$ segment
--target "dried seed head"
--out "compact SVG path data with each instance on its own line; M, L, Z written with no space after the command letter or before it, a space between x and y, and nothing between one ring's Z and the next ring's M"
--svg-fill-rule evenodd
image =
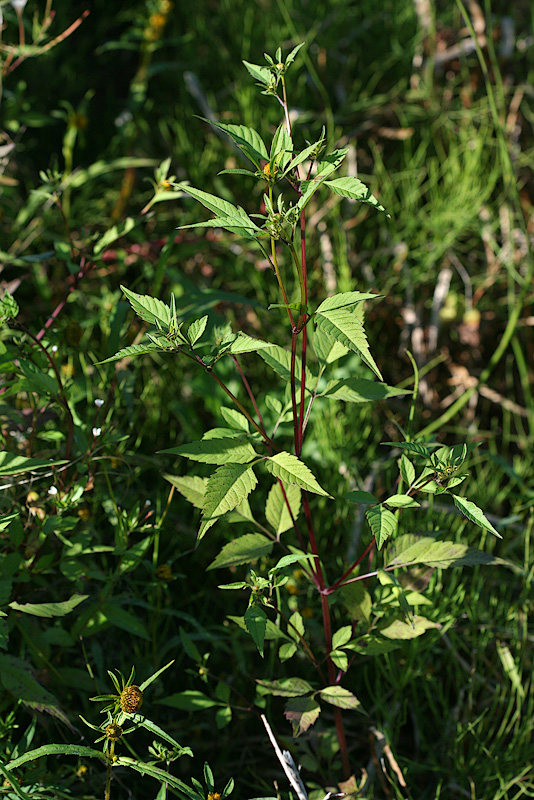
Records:
M111 741L116 741L120 739L123 734L123 729L116 723L112 723L105 727L105 734L107 739Z
M139 687L135 685L132 685L125 688L120 695L120 707L123 712L128 713L135 713L141 708L143 701L143 693Z

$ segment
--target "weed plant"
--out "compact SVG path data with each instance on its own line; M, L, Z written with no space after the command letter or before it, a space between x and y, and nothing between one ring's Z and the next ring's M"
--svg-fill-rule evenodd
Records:
M4 74L1 127L16 146L2 163L2 252L4 288L2 341L2 610L1 718L5 796L124 796L135 786L136 796L216 795L234 774L240 798L271 794L274 779L285 794L282 772L258 716L266 714L279 740L297 759L308 791L319 797L344 776L336 708L293 625L314 652L329 686L341 687L361 704L341 713L354 782L369 796L516 798L532 793L532 647L530 639L532 462L531 275L531 111L527 3L514 7L515 51L503 54L508 9L484 4L485 43L440 67L440 54L461 28L482 24L459 4L436 10L426 30L410 2L345 4L288 2L278 5L267 27L260 7L201 2L179 12L166 2L135 3L112 18L97 0L71 39ZM289 182L264 183L273 135L285 115L278 100L258 93L240 62L305 39L288 82L292 156L324 136L325 154L348 149L344 162L327 180L361 179L390 214L318 186L305 208L308 324L295 334L303 304L291 248L280 239L274 248L288 301L278 296L273 261L262 194L298 204L305 159ZM302 558L305 550L294 531L273 529L268 449L227 410L232 401L210 374L216 375L260 426L250 395L255 397L269 436L278 417L269 395L287 411L272 440L307 466L320 488L337 498L308 495L326 589L358 560L373 537L366 511L391 511L401 528L374 553L369 571L400 578L391 590L374 576L326 595L337 648L327 647L321 594L311 579L316 558L279 566L280 557ZM250 520L237 515L241 505L213 524L196 548L197 522L179 489L200 505L202 489L221 466L183 458L216 424L257 453L258 487L249 495ZM297 457L290 359L294 336L296 406L313 385L300 364L306 331L306 368L318 370L315 349L321 337L321 303L356 290L372 297L347 307L360 325L356 349L325 366ZM470 478L418 496L421 508L390 509L386 500L410 491L398 462L424 469L421 456L400 452L405 434L412 445L417 435L431 457L466 440ZM132 317L130 299L159 297L186 337L193 321L208 317L202 339L176 355L160 352L101 364L119 349L171 331ZM128 676L133 663L145 684L143 714L124 721L127 734L113 747L106 730L123 711L111 706L101 721L90 698L105 696L120 669ZM196 187L245 211L264 235L245 241L233 230L184 228L200 218L187 197ZM450 542L457 556L490 562L462 570L418 565L387 571L406 535ZM210 340L235 334L287 348L290 370L279 376L267 362L266 351L221 356L209 371L184 353L206 359ZM345 647L385 626L388 617L396 623L427 620L428 632L374 657ZM327 384L382 387L361 360L369 354L392 396L376 402L328 398ZM268 157L251 163L223 128L237 121L260 132ZM443 490L470 497L504 538L485 537ZM46 42L68 29L83 10L67 3L58 8ZM2 42L8 49L21 33L18 11L5 4ZM3 51L4 67L32 44L31 1L22 14L26 42ZM249 536L262 550L249 568L240 561ZM222 167L262 172L259 177L216 174ZM304 725L322 711L308 730L292 740L290 723ZM255 591L224 591L217 584L241 581ZM205 769L201 785L198 759L211 761L219 786ZM310 532L304 511L295 519L304 540ZM293 242L302 272L299 217ZM366 591L373 602L371 624L365 621ZM394 596L419 604L394 610ZM364 505L356 491L372 493L377 503ZM55 112L50 114L50 86L58 87ZM280 683L302 693L280 698ZM264 659L258 653L266 613ZM274 302L299 308L265 310ZM361 578L366 557L349 578ZM104 734L104 753L92 743Z

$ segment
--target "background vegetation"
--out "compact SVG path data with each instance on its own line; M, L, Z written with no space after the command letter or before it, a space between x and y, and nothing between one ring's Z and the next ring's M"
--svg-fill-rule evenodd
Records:
M325 122L329 145L350 147L349 164L391 213L391 220L345 201L317 199L311 213L310 279L333 291L378 290L385 296L369 310L367 327L373 354L388 384L411 386L410 348L424 374L417 409L418 425L447 443L484 438L473 462L469 494L504 537L481 545L511 565L417 575L443 628L362 665L355 691L370 716L346 715L353 768L368 772L367 797L508 798L534 796L531 595L534 413L532 308L534 20L529 2L467 4L478 52L457 4L440 2L319 0L275 2L137 0L112 12L105 0L94 0L80 26L56 46L15 66L7 47L20 41L16 11L4 4L0 226L1 284L21 307L16 326L3 328L2 449L13 456L69 462L69 466L22 472L2 455L0 511L20 514L1 534L0 596L3 606L0 721L4 761L47 742L92 742L78 715L97 721L90 696L109 691L108 668L145 677L175 659L147 696L151 717L196 754L174 764L184 781L207 758L222 785L233 774L239 798L272 795L272 780L287 790L254 708L255 678L271 679L273 666L226 617L243 613L241 597L220 593L221 572L205 570L221 547L221 533L195 547L198 515L161 474L181 474L183 463L157 452L200 437L225 399L187 362L159 357L99 364L144 333L118 287L167 299L174 291L180 307L251 333L271 325L274 340L282 318L265 311L275 292L267 270L227 232L174 229L199 217L190 201L151 202L155 168L168 157L175 176L256 211L261 191L217 171L241 165L238 155L199 116L273 131L280 121L279 108L255 88L240 60L260 62L264 53L306 42L289 80L294 119L304 138L315 142ZM399 398L375 407L326 407L313 432L323 446L303 455L335 496L357 487L378 492L387 485L393 457L380 442L396 440L410 406ZM294 742L276 697L265 703L276 734L301 762L308 788L334 786L340 771L333 733L325 723ZM48 757L28 768L23 780L42 797L101 797L106 776L90 762ZM320 518L333 550L345 555L363 525L348 502ZM76 593L88 598L66 615L44 620L20 611L16 604L63 602ZM437 506L431 524L475 544L479 535L463 517ZM59 36L85 11L87 3L58 3L48 35ZM49 8L30 0L23 13L27 43L34 37ZM155 783L118 777L121 797L154 797ZM306 609L307 584L297 569L285 589ZM266 382L266 369L251 358L246 362L253 389ZM189 710L165 699L184 691L203 692ZM386 736L392 756L382 755L373 728ZM209 656L201 670L195 663L195 649ZM141 753L151 741L140 736L132 746ZM396 762L404 777L404 789L391 766ZM239 389L228 367L228 385Z

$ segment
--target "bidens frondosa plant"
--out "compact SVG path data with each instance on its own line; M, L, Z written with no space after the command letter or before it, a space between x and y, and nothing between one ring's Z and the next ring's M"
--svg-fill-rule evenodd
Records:
M422 496L450 496L461 513L487 531L499 535L479 508L458 492L466 476L464 463L476 445L443 446L418 439L411 429L418 381L415 369L413 393L384 384L365 332L364 305L379 302L378 294L354 290L325 297L322 285L311 284L308 268L308 207L318 192L329 192L386 213L382 204L358 178L341 174L348 150L328 148L324 130L316 140L302 146L292 128L286 91L286 72L300 50L300 44L283 60L281 50L263 66L244 64L263 92L281 105L281 122L268 145L257 130L240 124L210 123L226 134L248 160L248 168L224 169L255 185L263 182L263 197L255 213L168 175L170 161L157 170L156 192L166 182L176 197L191 197L216 216L184 227L224 229L244 241L268 264L273 303L268 310L287 319L287 342L272 342L226 326L218 329L209 315L187 319L172 296L170 303L122 288L134 311L152 327L145 342L122 349L113 359L161 351L187 358L207 373L226 404L220 408L221 423L197 441L165 451L212 467L211 476L165 476L201 513L198 538L244 521L251 530L224 545L210 568L240 568L244 578L221 587L249 593L242 617L234 621L251 635L262 656L267 638L274 641L281 663L298 655L310 663L310 678L258 679L258 693L287 697L285 713L297 736L314 724L325 706L332 710L345 780L352 774L342 711L363 711L357 695L357 669L362 657L376 656L402 646L402 640L415 638L440 625L413 611L428 601L416 589L402 588L398 570L416 565L447 567L491 561L491 557L432 534L414 535L412 523ZM379 497L358 488L336 499L326 471L319 480L301 453L314 453L313 416L324 403L372 404L408 393L413 399L402 441L384 443L397 450L397 472L389 492ZM342 555L331 550L334 503L356 503L368 525L354 557L339 569ZM320 637L308 630L306 620L314 613L299 607L294 593L289 604L279 590L296 570L313 587L322 623ZM262 390L254 392L241 361L243 354L254 354L272 373ZM235 379L230 390L219 367L224 360L233 362ZM357 365L350 375L345 364ZM347 457L354 450L347 440Z

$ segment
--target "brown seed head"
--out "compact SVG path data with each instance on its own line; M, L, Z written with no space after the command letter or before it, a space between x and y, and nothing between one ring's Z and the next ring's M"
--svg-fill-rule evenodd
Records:
M139 687L135 685L132 685L125 688L120 695L120 707L123 712L128 713L135 713L141 708L143 701L143 693Z

